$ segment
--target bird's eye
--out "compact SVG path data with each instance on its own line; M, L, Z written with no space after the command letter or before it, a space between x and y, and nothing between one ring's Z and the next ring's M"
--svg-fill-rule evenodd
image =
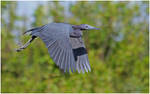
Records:
M88 28L88 26L85 27Z

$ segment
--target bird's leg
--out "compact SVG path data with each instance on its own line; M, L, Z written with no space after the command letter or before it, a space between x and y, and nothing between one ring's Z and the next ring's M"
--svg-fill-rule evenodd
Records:
M26 48L36 37L37 36L32 36L28 41L27 43L26 43L21 47L16 50L18 52L19 52Z

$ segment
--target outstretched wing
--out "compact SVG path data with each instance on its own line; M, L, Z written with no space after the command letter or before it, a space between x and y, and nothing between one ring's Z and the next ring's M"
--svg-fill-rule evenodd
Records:
M86 49L83 41L82 38L75 38L71 37L70 40L72 42L70 42L72 46L75 60L77 69L80 74L81 70L84 74L85 70L86 72L91 71L91 70L88 58L87 51Z
M53 60L56 64L57 65L66 72L66 71L69 72L71 68L71 70L72 72L76 70L76 66L74 57L71 44L70 43L69 36L69 32L72 31L71 25L62 23L52 23L48 24L40 28L43 28L40 32L36 33L33 34L37 36L38 36L43 40L47 47L50 55Z

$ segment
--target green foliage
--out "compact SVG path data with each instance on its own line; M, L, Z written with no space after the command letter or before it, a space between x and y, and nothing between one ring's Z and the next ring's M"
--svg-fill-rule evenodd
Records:
M19 53L15 52L16 44L16 36L14 36L13 31L16 30L19 32L23 32L27 29L26 23L28 22L28 18L25 16L17 16L16 10L18 2L4 2L3 0L2 5L2 47L1 45L2 53L2 85L2 92L53 92L51 93L59 92L85 92L89 93L94 92L138 92L140 93L149 92L149 65L148 40L149 28L148 22L149 12L146 11L149 9L148 2L108 2L76 2L69 5L69 13L72 15L68 17L65 16L65 8L58 2L47 2L47 4L39 5L34 12L33 16L35 20L32 24L32 28L46 24L49 20L49 22L65 22L67 21L72 24L81 24L86 23L97 27L102 29L99 31L85 31L83 37L88 51L88 55L92 70L90 73L80 74L76 73L72 74L65 74L56 66L52 60L49 55L46 47L40 39L36 39L28 48L23 51ZM29 36L17 36L25 43L29 38ZM24 22L24 25L20 27L13 24L18 21Z
M49 14L51 15L54 22L64 22L65 15L64 12L64 7L59 4L59 2L49 2L51 4L52 3L52 7L50 7L50 11Z

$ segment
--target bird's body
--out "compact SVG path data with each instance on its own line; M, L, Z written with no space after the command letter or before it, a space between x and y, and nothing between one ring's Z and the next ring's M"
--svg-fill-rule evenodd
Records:
M31 40L29 40L29 42L19 49L16 51L19 51L27 47L31 41L35 39L35 37L40 37L43 41L48 49L50 56L56 64L60 68L64 70L64 72L69 72L70 70L73 72L77 70L80 74L81 70L84 74L85 70L86 72L91 71L91 70L90 66L86 49L84 43L82 39L82 30L86 30L89 28L87 28L88 26L92 28L97 29L93 27L88 25L82 24L81 26L79 25L74 25L63 23L49 23L49 24L29 30L26 32L31 32L31 36L32 36Z

